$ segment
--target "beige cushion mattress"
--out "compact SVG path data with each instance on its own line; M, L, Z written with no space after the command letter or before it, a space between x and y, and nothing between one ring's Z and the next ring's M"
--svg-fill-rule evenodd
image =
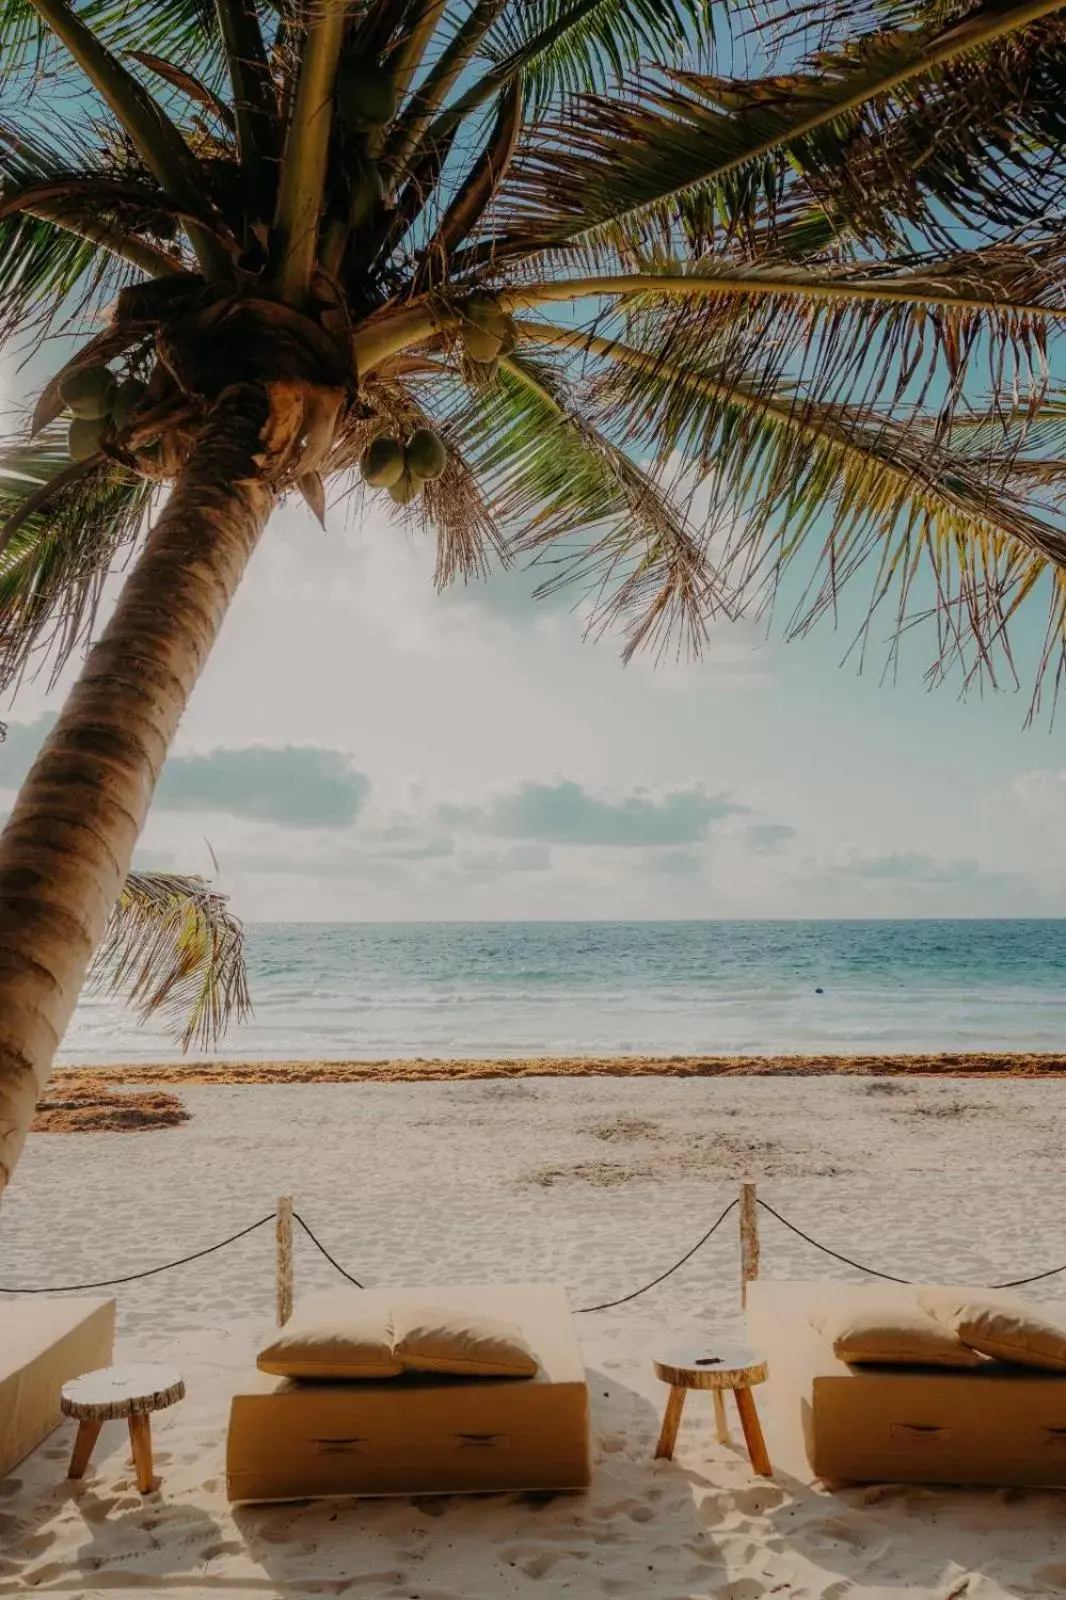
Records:
M114 1340L115 1300L102 1298L34 1299L0 1301L0 1477L4 1476L61 1422L60 1393L63 1384L78 1375L110 1364Z
M518 1325L537 1359L538 1375L528 1379L466 1379L415 1373L379 1381L304 1382L253 1372L232 1400L227 1445L227 1484L230 1501L261 1501L337 1495L393 1495L495 1491L580 1489L589 1482L587 1382L565 1290L555 1285L508 1286L369 1290L365 1294L367 1312L423 1302L477 1309Z
M814 1475L830 1482L912 1482L1066 1487L1066 1375L989 1363L978 1369L848 1366L836 1359L827 1341L810 1326L811 1314L855 1301L856 1294L875 1296L880 1306L893 1297L908 1310L917 1304L917 1287L764 1281L749 1285L747 1318L750 1340L769 1355L770 1380L763 1394L776 1432L776 1454L787 1467L803 1453ZM1056 1318L1066 1317L1066 1305L1048 1308Z

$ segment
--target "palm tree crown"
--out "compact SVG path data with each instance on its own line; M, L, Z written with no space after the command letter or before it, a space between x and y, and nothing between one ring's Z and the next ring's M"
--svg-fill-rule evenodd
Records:
M945 653L989 669L1015 603L1066 550L1047 485L1031 462L1053 340L1066 309L1062 288L1064 9L1048 0L826 8L817 42L780 8L680 0L169 0L120 6L103 0L4 0L0 42L18 112L1 125L0 303L8 336L113 299L107 323L45 388L34 413L34 442L9 451L1 490L8 515L0 581L0 672L10 680L42 638L58 634L61 656L87 633L102 571L141 525L152 485L180 470L214 398L235 377L274 386L273 473L323 512L327 486L346 481L378 435L401 444L427 427L444 441L439 477L415 477L385 445L377 485L437 528L441 582L526 551L551 564L549 580L591 579L635 646L679 627L697 644L708 618L734 608L817 540L813 586L792 620L804 626L864 564L873 576L873 605L904 627L921 563L932 571ZM728 79L707 70L731 29L765 41L772 22L790 72ZM85 409L106 414L74 419L72 463L60 413L87 369ZM41 88L59 83L80 121L77 136ZM1051 647L1061 638L1061 588L1053 574ZM1022 401L1009 419L1000 398L1008 382ZM74 100L72 59L87 93Z
M24 787L0 843L0 1189L11 1172L53 1054L120 889L167 749L247 563L280 496L297 490L322 517L330 495L354 483L436 528L439 582L524 555L542 563L547 587L575 578L598 593L597 621L621 623L628 649L700 642L709 619L786 595L793 630L835 610L841 588L867 573L866 625L893 639L926 614L937 620L935 670L956 664L967 678L1009 665L1008 624L1036 590L1051 604L1039 679L1062 672L1066 617L1063 418L1053 365L1064 318L1066 0L872 0L791 7L787 0L0 0L0 337L39 345L50 331L75 332L75 352L42 388L28 432L0 460L0 686L9 685L45 645L57 666L90 637L102 578L125 545L140 544L114 612ZM150 530L140 537L160 482L174 486Z

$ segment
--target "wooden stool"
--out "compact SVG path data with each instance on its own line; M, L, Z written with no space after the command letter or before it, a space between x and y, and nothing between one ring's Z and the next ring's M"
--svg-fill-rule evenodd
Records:
M78 1420L79 1426L68 1474L69 1480L83 1477L104 1421L126 1418L139 1491L146 1494L159 1485L153 1471L150 1413L167 1407L183 1398L185 1393L184 1379L175 1370L156 1365L146 1364L119 1368L108 1368L88 1373L63 1385L61 1392L61 1412Z
M768 1372L766 1360L761 1354L747 1347L722 1345L699 1350L676 1351L654 1362L655 1374L671 1387L655 1454L656 1458L672 1459L686 1397L689 1390L709 1390L713 1393L717 1439L722 1443L730 1443L724 1403L724 1391L733 1391L753 1471L761 1477L773 1477L772 1469L751 1388L767 1380Z

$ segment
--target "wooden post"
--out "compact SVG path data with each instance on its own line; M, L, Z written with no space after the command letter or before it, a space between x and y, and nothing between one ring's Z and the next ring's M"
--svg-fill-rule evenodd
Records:
M760 1248L758 1224L757 1188L754 1183L741 1183L739 1216L741 1267L741 1304L744 1309L747 1303L747 1285L757 1279L759 1274Z
M276 1315L278 1326L284 1326L292 1315L293 1297L293 1259L292 1246L293 1242L292 1223L293 1202L290 1195L278 1199L276 1214Z

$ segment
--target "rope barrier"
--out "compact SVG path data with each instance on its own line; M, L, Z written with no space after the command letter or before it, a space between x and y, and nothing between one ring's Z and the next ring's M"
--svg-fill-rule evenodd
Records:
M88 1283L30 1288L16 1288L0 1285L0 1293L20 1295L30 1295L64 1293L119 1286L150 1277L203 1258L218 1251L258 1230L275 1219L276 1212L271 1213L235 1234L211 1246L176 1260L143 1271L112 1279Z
M689 1261L717 1231L727 1218L739 1206L739 1201L735 1199L730 1203L706 1232L688 1252L656 1278L642 1287L619 1299L596 1305L577 1308L575 1314L590 1314L623 1305L639 1297L667 1279Z
M277 1213L272 1212L245 1228L210 1246L167 1263L107 1280L42 1287L14 1287L0 1284L0 1294L25 1296L67 1293L121 1286L146 1279L205 1258L252 1234L275 1220ZM702 1249L741 1203L735 1198L728 1204L702 1236L676 1261L652 1280L624 1296L593 1305L576 1308L575 1314L591 1314L628 1304L661 1284L678 1271ZM915 1281L883 1272L827 1246L790 1220L769 1203L759 1198L757 1205L792 1234L828 1258L873 1278L911 1287ZM362 1289L366 1286L345 1269L321 1242L304 1219L294 1211L293 1218L307 1238L340 1276L357 1288ZM991 1286L998 1290L1022 1288L1066 1273L1066 1263L1040 1273Z
M898 1277L880 1271L862 1263L857 1262L825 1245L791 1222L766 1201L759 1199L756 1203L784 1227L823 1254L864 1274L885 1281L907 1286L914 1286L915 1280ZM1026 1287L1066 1272L1066 1263L1057 1267L1031 1276L988 1286L996 1291Z
M323 1256L334 1268L339 1274L356 1287L362 1289L366 1286L343 1268L316 1237L310 1228L300 1215L294 1211L293 1219Z
M790 1222L765 1201L758 1199L758 1206L772 1216L787 1229L817 1250L829 1257L856 1270L883 1280L903 1285L910 1285L912 1281L878 1271L855 1261L822 1244L794 1224Z

